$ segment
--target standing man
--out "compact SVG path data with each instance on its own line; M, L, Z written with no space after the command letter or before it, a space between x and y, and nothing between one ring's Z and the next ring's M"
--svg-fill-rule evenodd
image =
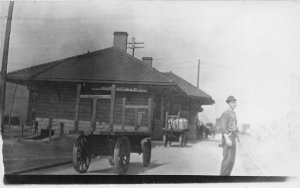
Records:
M222 134L222 136L223 158L221 167L221 171L220 175L223 176L228 176L230 175L234 165L236 153L236 140L237 124L236 115L234 111L236 107L236 101L237 101L233 96L229 96L226 101L229 107L229 109L224 112L221 117L221 124L220 126Z

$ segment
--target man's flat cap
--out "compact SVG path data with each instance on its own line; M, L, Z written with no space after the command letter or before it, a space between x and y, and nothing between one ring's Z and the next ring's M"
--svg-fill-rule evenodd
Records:
M237 101L235 97L233 96L229 96L226 101L226 103L228 103L232 101Z

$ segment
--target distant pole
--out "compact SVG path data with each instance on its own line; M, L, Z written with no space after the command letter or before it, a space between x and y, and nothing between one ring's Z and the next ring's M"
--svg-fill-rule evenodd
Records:
M215 116L217 120L217 108L216 104L214 104L215 106Z
M2 64L1 75L1 81L0 79L1 84L0 95L1 95L0 106L0 115L1 131L2 136L4 133L4 121L5 105L6 83L7 66L8 58L9 44L11 28L12 17L13 11L14 1L10 1L9 6L8 15L7 19L5 36L3 52Z
M198 66L197 79L197 88L199 88L199 83L200 69L200 58L198 61Z
M145 44L142 42L135 42L135 38L133 36L132 38L132 42L131 43L127 43L127 44L131 44L131 47L126 47L132 49L132 55L134 58L135 49L139 48L143 48L145 47L137 46L135 45L138 44Z

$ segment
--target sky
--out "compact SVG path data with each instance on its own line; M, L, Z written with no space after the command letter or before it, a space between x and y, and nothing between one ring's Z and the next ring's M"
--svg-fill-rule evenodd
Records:
M154 57L153 66L160 71L166 72L171 71L195 85L197 81L197 65L200 58L200 88L210 95L216 101L215 105L204 107L204 114L212 121L227 109L225 101L230 94L238 99L236 112L239 123L248 123L254 126L261 126L286 116L291 112L298 113L300 93L300 2L296 1L196 1L82 1L15 1L12 25L9 56L8 71L11 71L47 62L109 47L113 45L113 32L118 31L128 32L130 38L135 36L136 40L145 43L143 49L137 49L135 53L137 58L148 57ZM2 58L3 42L8 5L7 1L0 3L1 9L1 39L0 54Z

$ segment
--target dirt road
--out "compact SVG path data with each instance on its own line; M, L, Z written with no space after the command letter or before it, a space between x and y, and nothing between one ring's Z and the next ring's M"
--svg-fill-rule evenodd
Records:
M164 147L161 142L152 142L152 155L150 167L145 168L142 164L142 155L135 154L131 154L130 161L130 166L127 174L130 175L219 175L222 156L222 148L218 147L219 142L217 138L212 140L190 143L185 148L179 147L178 143L173 143L171 147ZM106 158L102 157L93 159L88 171L85 175L115 175L116 173L113 167L110 166ZM72 163L64 165L35 171L26 172L26 174L44 174L67 175L74 175L78 173L73 168ZM238 155L232 175L245 175L245 171Z

